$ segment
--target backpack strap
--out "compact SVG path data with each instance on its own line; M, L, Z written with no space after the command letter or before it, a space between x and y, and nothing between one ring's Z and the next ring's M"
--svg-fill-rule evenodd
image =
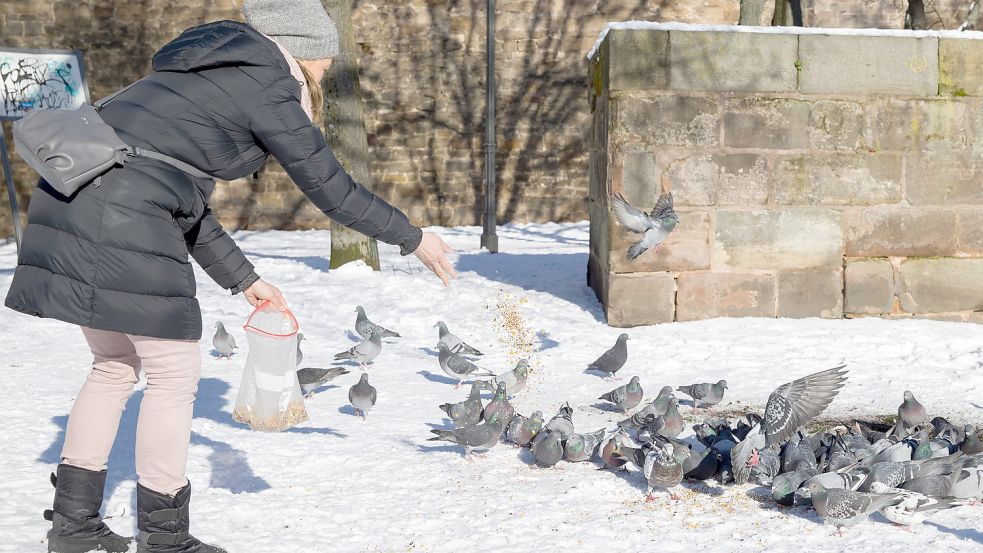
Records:
M142 78L121 88L107 96L100 99L96 101L92 104L96 111L100 111L104 106L113 100L118 96L136 84L142 81Z
M216 178L185 162L164 154L151 150L140 147L135 147L131 146L130 149L132 155L145 157L158 160L167 163L184 172L198 178L213 180Z

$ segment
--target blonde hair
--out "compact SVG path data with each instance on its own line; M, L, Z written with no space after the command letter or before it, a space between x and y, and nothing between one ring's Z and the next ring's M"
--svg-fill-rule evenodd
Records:
M322 121L324 94L323 88L320 81L314 78L313 74L302 64L298 64L303 72L305 78L311 101L312 115L312 119L315 125L321 125Z

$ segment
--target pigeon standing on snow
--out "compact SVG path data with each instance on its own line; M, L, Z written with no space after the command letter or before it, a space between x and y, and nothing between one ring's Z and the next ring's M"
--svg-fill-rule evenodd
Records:
M779 443L791 435L800 427L804 425L824 411L843 385L846 379L845 365L806 376L782 385L771 393L766 404L763 425L767 446Z
M670 494L672 500L678 499L673 489L681 483L683 476L683 469L682 464L676 456L676 451L672 443L664 443L656 446L645 455L643 470L647 483L647 491L646 502L654 499L653 490L657 487L666 489Z
M538 433L542 430L544 422L542 411L536 411L528 418L518 414L514 415L505 431L505 439L521 447L529 445Z
M296 365L299 366L302 362L303 358L303 354L300 345L304 338L304 334L298 332L297 337Z
M330 368L302 368L297 371L298 381L303 392L306 397L311 397L315 389L339 376L350 373L348 370L340 367L334 367Z
M899 437L903 437L907 435L911 429L923 423L927 418L925 407L913 396L912 392L905 390L903 398L903 402L899 405L897 419L894 427L888 434Z
M355 360L362 367L372 362L381 353L382 347L381 337L374 329L370 329L368 338L346 351L335 354L334 360L344 360L348 359Z
M599 358L589 365L588 369L598 370L604 373L608 379L614 378L615 373L625 365L628 356L626 343L629 338L629 335L623 333L618 338L614 346L604 353Z
M470 375L479 376L494 376L494 373L478 367L469 361L457 354L450 351L446 344L438 343L438 358L441 369L448 375L458 381L455 387L460 387L461 383L465 377Z
M399 338L400 334L397 333L375 324L367 318L362 306L356 306L357 316L355 326L355 330L361 337L366 339L370 337L370 331L374 329L380 338L387 338L392 337Z
M662 429L658 431L660 435L667 438L674 438L678 437L685 427L685 422L678 410L676 397L672 397L669 401L666 413L662 416L664 423Z
M520 359L512 370L497 376L489 380L484 382L483 386L485 390L495 391L500 383L506 384L508 397L513 397L519 393L525 386L528 379L529 365L527 359Z
M576 462L589 461L593 456L594 452L605 436L606 432L603 428L592 433L584 434L573 433L564 443L564 458L570 462Z
M471 460L474 449L487 450L497 445L500 440L504 427L496 413L482 424L474 426L450 430L434 429L430 432L436 435L427 441L447 441L458 444L464 447L467 460Z
M664 386L660 391L659 395L647 405L629 418L618 423L618 427L634 428L638 428L646 425L650 415L652 418L664 416L667 411L670 399L674 399L672 387L668 386Z
M438 321L435 325L438 329L439 338L438 343L443 343L454 353L476 356L483 356L482 352L464 342L454 334L449 331L444 321Z
M724 393L728 386L726 380L721 380L716 383L701 383L678 387L677 390L693 398L694 402L694 409L699 409L701 404L706 407L714 406L723 400Z
M453 422L456 429L457 428L473 426L479 423L482 415L483 407L480 395L480 388L477 382L472 384L470 393L468 398L462 402L453 404L447 403L440 405L439 408L444 411Z
M536 436L532 443L531 447L536 465L542 468L549 468L554 466L563 458L564 452L559 433L548 430L544 430Z
M660 195L652 211L647 214L631 205L621 194L614 195L611 200L613 212L621 225L631 232L638 234L643 234L643 238L629 247L626 254L627 261L631 262L650 248L658 248L673 230L678 222L678 217L673 208L672 194L668 192Z
M508 402L506 394L506 388L504 383L500 383L494 397L485 407L482 413L483 420L491 420L494 416L499 420L504 428L508 426L515 413L513 406Z
M966 455L975 455L983 452L983 443L978 437L976 428L972 425L967 424L964 428L964 433L965 437L959 445L959 451Z
M232 355L237 347L234 337L227 332L222 322L218 321L215 325L216 331L213 337L213 346L218 353L220 358L225 357L230 359Z
M847 490L833 489L828 489L818 482L814 481L809 484L810 496L816 511L826 524L831 524L839 527L848 526L866 519L868 515L889 506L900 504L904 499L904 495L892 493L884 494L866 493Z
M365 420L367 416L367 412L375 405L377 397L377 392L375 388L368 383L368 373L363 373L358 382L349 389L349 401L354 408L357 415L359 415Z
M559 433L562 440L568 439L574 432L574 426L572 420L573 410L567 401L560 408L557 413L547 424L545 428L555 432Z
M621 410L626 413L639 404L643 396L643 390L640 384L638 376L633 376L628 384L619 387L599 397L598 399L608 401L614 404Z

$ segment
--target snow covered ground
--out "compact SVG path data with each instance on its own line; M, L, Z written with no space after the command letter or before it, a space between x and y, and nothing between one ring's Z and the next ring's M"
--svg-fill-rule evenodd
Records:
M549 418L565 400L575 407L574 423L581 432L610 425L621 416L596 407L596 398L614 385L582 370L622 332L604 325L600 306L585 283L588 224L507 226L500 231L501 254L477 252L479 228L438 229L459 252L455 257L461 277L447 290L418 263L382 245L383 269L379 274L357 265L327 272L328 232L240 232L235 237L265 278L282 288L306 335L303 366L329 366L334 353L351 347L355 305L362 304L372 320L401 332L404 338L388 342L369 374L380 400L364 423L347 405L347 390L357 379L357 371L338 379L307 402L311 421L281 434L258 433L232 421L230 415L246 351L227 361L210 356L210 334L201 349L205 364L194 421L189 475L197 496L192 505L194 533L236 553L514 551L799 551L896 551L912 548L963 552L983 550L983 507L964 507L940 513L910 533L887 524L880 516L837 537L810 509L777 507L763 488L688 484L683 501L644 503L644 481L639 473L615 474L587 464L562 463L552 470L532 468L529 453L502 444L472 464L453 445L427 441L430 429L447 424L437 404L464 399L466 389L455 390L436 364L434 321L444 319L454 331L488 354L478 364L503 373L518 356L529 355L535 370L528 388L513 402L523 415L540 408ZM629 360L621 376L639 375L647 392L697 381L729 380L725 409L761 408L770 390L787 380L842 363L850 365L850 380L826 414L833 417L893 414L907 388L931 411L957 421L983 422L983 326L929 321L731 319L630 328ZM0 402L0 551L40 553L48 524L40 516L53 497L46 476L57 464L67 413L91 361L80 331L63 323L1 311ZM129 403L111 460L106 509L113 529L135 533L133 437L140 390ZM201 272L197 273L206 329L221 319L243 346L247 342L241 327L250 309L243 300L219 289ZM14 246L0 246L0 294L5 295L15 264Z

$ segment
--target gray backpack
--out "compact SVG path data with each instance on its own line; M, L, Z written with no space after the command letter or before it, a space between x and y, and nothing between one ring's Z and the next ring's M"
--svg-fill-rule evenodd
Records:
M13 124L13 135L15 150L52 188L68 198L82 187L114 167L124 165L132 156L142 156L163 161L195 177L212 179L215 178L182 161L157 152L128 145L120 139L115 130L103 121L98 112L105 105L129 88L133 83L98 101L94 105L84 104L75 110L39 110L31 112Z

